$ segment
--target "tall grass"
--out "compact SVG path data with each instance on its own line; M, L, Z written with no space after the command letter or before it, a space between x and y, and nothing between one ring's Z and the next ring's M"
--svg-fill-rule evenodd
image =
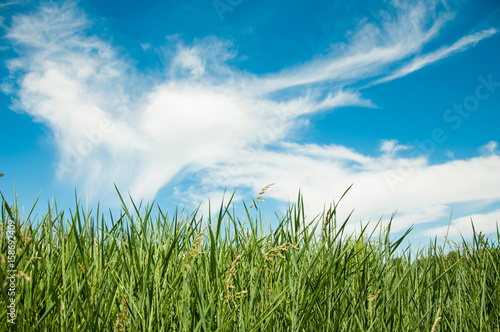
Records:
M306 220L301 195L282 217L276 230L266 232L261 220L251 217L258 201L240 217L229 210L230 202L220 207L215 217L201 218L196 211L190 214L167 214L159 206L134 204L129 210L123 201L122 213L105 215L99 208L88 212L78 204L73 212L59 211L54 203L41 219L21 218L17 204L8 205L2 196L0 248L4 254L0 266L0 280L6 280L8 267L5 258L7 220L14 220L17 224L16 287L17 331L348 331L500 331L500 232L494 242L476 233L472 241L453 246L451 251L436 243L416 252L400 247L404 237L390 240L390 226L378 235L364 233L349 237L345 229L348 220L337 221L337 205L312 220ZM9 328L6 304L10 299L3 288L0 307L0 327Z

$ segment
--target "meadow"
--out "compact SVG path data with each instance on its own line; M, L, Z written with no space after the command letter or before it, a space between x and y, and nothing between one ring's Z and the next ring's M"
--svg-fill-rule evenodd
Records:
M121 212L117 216L98 207L89 210L76 202L74 209L59 211L55 203L49 204L45 215L35 218L29 214L23 215L16 203L9 205L2 196L0 249L0 279L3 283L0 307L0 330L38 331L500 331L500 232L490 238L476 232L473 238L457 243L448 240L442 245L433 240L424 248L403 248L403 241L412 229L395 238L391 234L391 224L382 227L379 221L373 228L377 232L368 232L368 225L357 235L348 235L345 229L349 220L337 220L338 203L313 218L306 217L301 194L283 215L276 215L278 226L271 231L259 215L258 200L245 207L245 213L236 216L229 199L205 218L198 211L169 213L156 204L136 204L118 194L123 204ZM15 270L15 327L9 321L9 270ZM8 237L10 219L15 222L15 262L9 267Z

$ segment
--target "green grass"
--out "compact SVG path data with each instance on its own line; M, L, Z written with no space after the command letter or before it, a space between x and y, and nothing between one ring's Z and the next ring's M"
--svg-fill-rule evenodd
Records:
M196 213L170 215L155 205L123 207L121 215L103 214L100 209L88 212L77 204L75 211L59 211L54 203L40 219L22 218L17 206L2 201L0 281L7 277L7 220L15 220L17 224L16 287L17 331L432 331L500 331L500 232L492 242L481 234L475 234L473 240L446 248L435 243L415 252L400 247L405 236L390 240L390 226L376 235L364 233L349 237L345 231L346 221L336 221L337 205L312 220L306 220L301 196L282 217L276 230L266 232L261 220L252 218L258 208L254 206L239 216L229 210L230 202L219 208L217 217L204 219ZM0 307L0 325L4 331L11 326L7 322L7 292L3 288Z

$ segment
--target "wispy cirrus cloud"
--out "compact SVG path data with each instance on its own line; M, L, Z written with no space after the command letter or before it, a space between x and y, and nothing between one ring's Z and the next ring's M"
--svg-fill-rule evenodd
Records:
M453 13L447 10L438 10L437 6L441 1L394 1L387 5L392 7L392 15L384 20L380 20L376 26L369 21L365 21L351 37L351 44L347 45L341 55L332 53L292 68L286 68L279 72L270 74L264 77L260 85L262 91L273 91L303 85L316 84L322 82L328 82L329 87L336 86L341 86L364 79L372 78L383 73L388 70L388 66L415 54L421 50L424 45L435 37L446 22L453 18ZM370 38L362 38L367 35Z
M0 8L3 8L14 5L21 5L24 3L21 1L6 1L2 3L0 3Z
M59 180L86 188L92 194L112 194L112 183L131 192L133 196L149 199L178 176L193 175L197 184L176 186L179 200L197 205L202 197L221 192L222 188L238 186L256 190L266 183L279 182L268 195L282 202L301 187L308 207L313 210L321 209L326 201L355 182L347 207L363 201L363 210L355 210L358 220L387 214L400 207L399 227L435 220L447 213L451 204L458 201L483 199L500 200L496 190L500 180L495 172L500 166L497 154L430 166L425 156L412 159L414 174L394 192L387 184L386 172L400 167L409 161L397 153L406 148L393 141L382 141L379 157L365 155L343 146L293 143L294 132L308 125L308 115L351 105L375 107L374 103L353 88L344 88L349 84L385 76L386 80L404 76L424 66L452 55L495 33L494 28L464 37L452 46L421 55L423 46L439 34L441 27L454 15L447 9L435 10L438 2L430 1L411 2L393 1L395 16L376 27L376 38L368 44L351 43L343 54L333 53L275 73L260 75L240 71L227 63L237 55L228 42L212 36L186 44L173 35L164 50L164 67L144 73L134 68L131 60L117 52L111 43L92 34L91 22L75 2L42 6L36 12L14 16L6 35L20 56L7 62L10 73L10 86L4 84L4 90L16 96L14 107L50 128L60 156L53 171ZM456 184L456 178L469 173L478 175L463 184ZM414 63L394 72L390 67L409 59ZM427 192L436 185L440 190Z
M465 36L460 39L450 46L443 47L435 51L425 55L416 57L409 63L390 75L376 81L372 84L377 84L393 80L410 74L426 66L457 53L462 52L475 45L480 41L490 37L496 34L498 30L494 28L490 28L485 30Z

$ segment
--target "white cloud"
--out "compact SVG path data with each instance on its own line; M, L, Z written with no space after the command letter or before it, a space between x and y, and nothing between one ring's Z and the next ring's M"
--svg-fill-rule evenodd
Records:
M480 147L479 150L482 154L486 156L490 155L495 154L496 150L498 146L498 143L494 141L490 141L485 145Z
M436 10L435 1L394 1L386 5L395 7L389 17L379 21L376 26L368 22L364 23L352 37L353 43L348 46L344 56L327 55L322 59L317 59L303 65L287 69L264 78L259 86L262 91L271 91L326 81L332 86L345 84L347 82L374 77L382 73L387 66L415 54L436 35L445 22L452 18L451 12Z
M197 78L202 75L205 71L205 66L204 62L197 53L197 50L193 49L188 50L183 48L174 59L174 65L179 65L180 67L188 69L193 77Z
M426 223L446 218L451 212L453 205L471 201L500 201L499 189L500 183L498 172L500 168L500 157L496 155L449 162L438 165L428 165L426 158L409 160L392 155L383 154L378 157L368 157L340 146L301 145L289 143L282 145L281 151L258 151L235 162L239 168L219 167L206 174L206 179L231 179L224 184L230 188L237 185L249 186L256 193L265 183L278 182L266 195L277 200L286 200L291 193L298 193L299 187L304 197L306 212L315 213L322 211L325 201L339 199L346 188L355 183L342 202L339 216L342 221L355 208L352 220L365 222L372 218L378 219L384 214L386 222L393 212L398 209L396 223L392 226L395 231L407 228L413 224ZM396 174L399 178L394 188L387 177L387 173Z
M386 154L391 155L395 155L398 151L402 150L406 150L410 148L410 146L398 144L397 140L383 140L381 145L380 150Z
M139 73L134 74L127 62L119 58L110 45L87 32L88 20L74 3L44 7L33 15L15 16L7 36L23 50L19 57L7 63L13 76L21 71L26 72L19 80L18 102L15 106L51 128L61 153L61 160L56 166L56 175L62 180L72 180L83 184L90 192L103 193L110 183L115 182L121 187L130 189L134 196L151 198L182 169L198 170L229 159L238 151L250 145L264 146L285 138L290 129L297 126L296 118L321 109L357 104L371 106L370 102L360 98L359 93L340 90L321 99L311 93L286 101L275 101L243 88L255 78L231 70L223 63L234 56L234 52L224 50L229 45L214 38L198 41L191 48L177 42L166 76L154 79L153 84L145 85Z
M490 28L464 37L460 39L451 46L443 47L429 54L415 58L407 65L401 68L394 73L375 82L372 84L377 84L400 78L420 69L428 65L459 52L462 52L475 45L482 40L492 36L498 32L495 28Z
M497 233L497 227L500 227L500 209L499 209L489 213L477 214L471 214L473 215L457 218L452 220L449 227L446 226L429 229L423 233L429 236L446 236L447 233L449 238L460 236L467 238L473 237L473 225L476 233L482 232L484 234Z
M0 8L2 8L14 5L21 5L24 3L21 1L6 1L2 3L0 3Z
M185 46L175 35L168 38L172 45L165 47L165 67L146 74L135 71L128 61L117 54L109 43L89 33L89 21L75 3L47 6L32 14L15 16L6 35L19 52L19 57L8 62L18 101L15 106L50 128L61 154L54 173L62 181L70 181L101 197L107 193L112 194L112 183L138 197L149 199L180 174L193 174L198 183L184 191L182 184L177 189L177 196L196 205L205 194L221 194L221 188L244 187L257 191L268 182L279 182L268 195L283 202L301 187L309 211L321 211L326 200L339 197L349 185L356 183L344 203L345 213L356 207L355 221L389 215L399 206L398 230L412 223L430 222L447 214L452 203L473 200L498 200L500 158L493 153L468 160L456 160L440 165L429 165L426 157L411 159L399 157L397 152L410 148L393 140L382 141L379 157L364 155L344 146L293 143L293 133L307 124L306 115L350 105L376 107L356 90L344 88L347 83L370 79L388 72L389 66L413 56L436 35L451 14L442 12L432 17L434 2L399 2L395 3L396 15L374 28L378 37L373 44L353 44L344 55L331 54L303 65L260 76L238 71L226 63L236 55L229 44L212 36ZM418 68L453 54L451 49L441 49L422 58ZM462 39L452 48L460 50L485 36L471 35ZM283 91L293 87L299 88L291 98ZM397 175L388 179L387 173Z

